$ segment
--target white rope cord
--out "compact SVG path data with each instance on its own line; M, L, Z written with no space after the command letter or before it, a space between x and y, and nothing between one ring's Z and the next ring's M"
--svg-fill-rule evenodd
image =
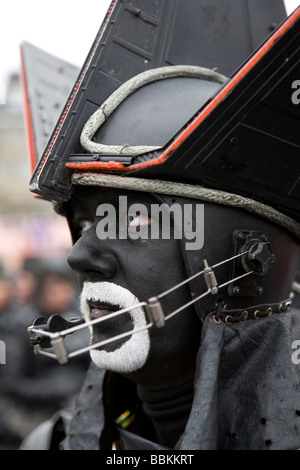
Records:
M148 70L133 77L118 88L93 114L88 120L84 126L80 138L80 142L83 148L89 152L98 154L111 155L130 155L134 156L162 148L155 146L133 146L125 145L121 146L113 145L105 145L98 143L92 141L93 136L117 107L131 94L143 86L156 81L170 78L183 77L196 78L215 82L223 84L228 78L212 70L203 67L179 65L177 66L169 66Z
M258 215L286 229L298 238L300 238L300 224L284 214L267 205L242 196L220 190L216 190L196 185L173 182L132 177L128 177L88 172L73 173L72 180L73 184L91 186L100 186L104 187L156 193L198 199L209 202L241 208Z
M296 294L300 294L300 283L296 281L294 281L292 288L292 289Z

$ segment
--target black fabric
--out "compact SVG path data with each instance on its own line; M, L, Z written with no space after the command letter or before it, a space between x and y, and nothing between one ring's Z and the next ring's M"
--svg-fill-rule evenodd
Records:
M180 449L223 450L256 450L273 449L292 450L300 447L300 419L299 414L300 398L299 394L300 384L300 367L292 361L293 326L295 317L299 316L299 312L291 311L289 313L275 314L270 317L236 323L228 326L222 322L217 325L209 314L203 326L202 342L198 357L196 387L192 413L181 441Z
M195 382L195 392L191 412L184 431L175 449L182 450L262 450L277 449L287 450L298 449L300 445L300 366L292 361L293 341L300 338L299 311L293 309L289 312L273 314L269 317L248 320L227 325L222 321L216 324L212 314L208 315L203 326L201 346L198 353ZM108 415L105 411L108 405L103 397L104 372L92 364L88 373L87 378L77 402L78 407L62 445L62 449L99 449L99 440L107 425L105 421ZM174 412L180 408L179 389L166 393L165 401L162 393L157 403L155 396L139 390L140 397L147 402L145 409L148 414L153 414L161 440L166 440L167 430L173 425L177 434L183 423ZM187 412L189 386L183 388L183 408ZM127 442L129 437L131 447L137 441L134 435L125 431ZM164 408L171 412L166 412L166 427L160 426ZM116 392L121 400L123 390L120 386ZM138 438L138 449L145 444ZM160 402L166 406L155 405Z
M119 428L116 424L117 419L124 411L129 410L136 417L130 427L133 439L135 435L143 436L143 439L150 442L155 440L155 435L151 421L144 414L141 409L140 402L137 396L135 383L128 380L118 374L106 371L100 368L92 362L91 363L81 390L76 400L74 413L67 430L65 429L66 436L60 445L61 450L111 450L113 443L117 444L119 439Z
M81 390L77 398L75 411L65 437L60 446L61 450L95 450L99 449L99 439L105 425L103 401L103 386L105 375L105 371L96 366L94 363L91 363Z
M152 391L148 391L138 387L138 395L143 404L143 409L147 416L152 420L157 436L159 443L169 448L173 448L183 432L190 413L194 395L193 384L193 380L167 390Z

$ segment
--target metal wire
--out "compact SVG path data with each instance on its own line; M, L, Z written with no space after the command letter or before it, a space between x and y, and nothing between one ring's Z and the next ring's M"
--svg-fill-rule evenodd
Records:
M54 340L58 338L64 338L68 335L88 327L102 322L141 307L147 307L148 303L146 302L137 303L139 304L124 308L106 315L100 318L94 319L58 332L51 332L39 329L32 326L28 328L29 333L36 333L44 335ZM126 337L152 327L154 324L151 320L147 325L112 337L76 350L67 354L69 359L79 354L83 353ZM186 303L167 315L163 318L167 321L182 311L213 292L208 287L208 290ZM169 289L159 294L156 298L160 299L168 295L194 279L205 274L206 270L202 270ZM226 263L230 262L247 254L249 250L215 264L208 268L212 270ZM253 273L253 270L226 282L218 286L218 290L236 281ZM35 348L35 352L41 354L57 359L56 355L47 351L44 351L38 344Z

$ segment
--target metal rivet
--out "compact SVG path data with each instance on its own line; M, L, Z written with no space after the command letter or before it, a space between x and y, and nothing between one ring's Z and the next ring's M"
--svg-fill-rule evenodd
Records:
M218 324L222 323L221 322L221 320L219 317L217 320L215 313L213 316L212 314L213 321Z
M241 313L242 319L240 320L245 321L247 319L248 315L248 311L245 310Z
M269 307L265 310L268 312L267 317L270 317L272 315L273 311L271 307Z
M226 326L227 325L231 325L232 323L232 321L229 321L233 318L232 315L227 315L225 319Z
M262 311L258 309L256 310L255 310L254 314L254 318L257 319L261 318L260 317L259 315L261 312Z
M233 291L232 291L234 295L240 294L241 292L241 288L238 286L234 286L233 289Z

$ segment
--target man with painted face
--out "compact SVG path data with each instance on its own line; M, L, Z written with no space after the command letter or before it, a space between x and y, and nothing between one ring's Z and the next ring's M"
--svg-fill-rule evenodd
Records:
M205 351L209 358L205 367L217 369L216 359L211 353L218 354L222 342L231 342L236 334L238 343L230 346L230 355L245 355L228 368L234 376L244 364L248 355L249 366L253 363L255 378L265 366L260 348L257 358L257 334L263 335L263 346L269 348L277 348L274 338L288 318L282 317L275 322L276 314L288 308L298 245L290 234L283 234L282 230L256 216L251 216L240 211L204 203L204 240L210 235L210 243L197 252L188 256L199 257L199 265L206 257L216 264L219 260L224 261L231 248L231 235L236 227L243 227L245 222L254 231L267 233L277 257L269 283L264 284L265 294L261 294L259 304L256 296L252 299L242 299L245 303L230 297L224 289L198 303L199 317L193 304L165 322L164 328L151 327L124 339L118 340L91 351L91 359L97 366L120 374L137 385L137 403L131 403L135 392L130 392L130 406L126 401L128 397L120 384L121 397L125 399L124 408L132 408L130 417L139 413L135 420L142 419L142 435L167 448L174 448L183 432L192 408L194 391L197 355L201 342L202 321L206 320L204 331L217 336L209 339L210 352ZM82 312L88 322L120 309L136 305L179 284L188 277L181 252L180 241L172 239L146 240L98 240L97 233L98 218L94 216L99 205L116 199L116 192L92 186L84 189L78 188L69 209L74 221L70 226L80 235L68 257L71 267L79 273L83 288L81 296ZM144 327L149 322L141 307L121 316L95 324L92 328L93 342L99 342L123 333ZM235 334L232 328L227 332L214 331L214 320L205 319L207 315L215 313L217 301L228 305L222 311L223 319L233 316L243 321L243 312L249 311L249 324L254 331L250 333L239 325ZM188 285L183 285L160 301L166 317L190 302L192 298ZM253 387L246 371L235 382L235 387L240 388L239 398L242 402L231 410L236 418L240 413L243 419L249 419L248 391ZM122 444L126 448L149 445L132 435L120 428ZM150 196L132 192L122 194L127 194L129 201L150 205L154 202ZM252 437L239 436L240 445L256 448L258 437L254 432ZM229 431L220 438L220 448L236 445ZM273 316L264 328L252 315L268 316L272 309ZM270 412L251 409L251 414L255 414L258 423ZM205 389L211 399L217 392L211 384L205 383ZM219 278L221 284L228 282L228 264ZM220 234L220 217L225 221L228 232ZM192 200L179 198L182 208ZM280 279L277 293L273 288L273 281ZM267 439L262 442L263 432L259 437L259 446L264 446ZM287 250L281 255L283 236ZM225 382L232 380L227 371L224 378ZM278 374L280 360L272 372ZM120 398L117 398L117 415L120 410ZM202 282L198 280L198 288L205 290ZM224 345L224 361L229 354ZM209 347L202 337L202 348ZM272 350L272 359L275 363L276 351ZM240 342L239 335L245 334L245 339ZM139 406L146 415L141 418ZM271 433L273 442L279 437ZM231 394L225 387L223 395ZM214 402L213 407L216 414L218 406ZM279 405L272 396L273 406ZM207 398L204 393L201 401L205 402ZM134 431L137 422L130 424ZM130 213L126 221L130 227ZM147 415L151 421L145 425ZM255 339L255 346L248 345ZM263 399L271 399L268 393ZM269 376L267 380L275 386ZM212 254L211 245L216 247Z
M51 199L56 201L56 210L67 218L74 245L68 256L69 265L78 272L81 288L81 309L85 323L74 328L89 327L91 336L91 365L76 404L73 416L58 439L54 430L52 439L63 449L170 449L185 450L228 449L292 449L298 447L300 439L299 408L299 368L292 358L294 341L297 337L297 311L292 309L292 288L298 263L300 234L296 199L286 197L287 176L281 189L271 190L278 178L281 161L272 173L269 168L270 159L277 160L276 148L285 145L290 164L297 155L292 153L298 137L284 126L275 129L282 138L273 142L265 119L256 124L258 108L273 97L266 92L264 74L270 77L270 54L286 56L285 33L299 27L298 13L276 31L276 51L273 38L238 71L231 80L211 69L192 66L158 67L134 76L114 92L87 120L80 130L80 144L85 153L66 152L65 168L71 172L72 194L63 200L52 180ZM41 174L45 174L50 188L48 158L44 158L32 181L35 191L46 194L49 189L42 189ZM253 168L253 162L264 160L258 176ZM251 161L246 155L250 148L258 153ZM48 147L54 154L55 138ZM262 139L269 138L268 152ZM283 72L275 84L282 83ZM62 167L61 163L56 171L56 179ZM266 185L266 172L270 183Z

